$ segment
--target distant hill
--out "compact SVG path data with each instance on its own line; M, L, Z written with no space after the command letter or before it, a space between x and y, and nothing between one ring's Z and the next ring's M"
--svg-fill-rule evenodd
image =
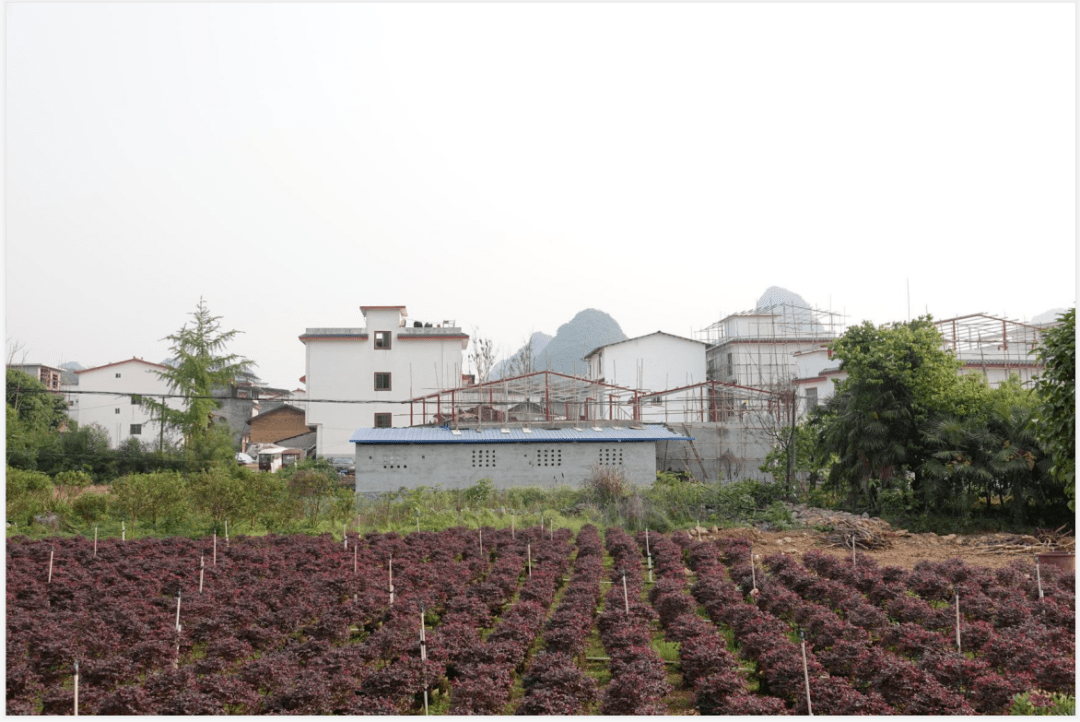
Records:
M533 344L534 370L548 370L581 376L587 375L587 366L583 359L585 355L599 346L627 339L618 323L607 313L594 309L585 309L577 314L568 322L560 326L555 336L539 349ZM500 378L506 375L507 361L498 364L492 378ZM519 357L525 347L521 347L512 358Z
M77 362L65 362L58 365L62 369L61 380L62 385L76 385L79 380L75 372L87 368Z
M501 360L494 365L490 374L490 379L495 379L507 377L515 375L512 371L512 367L516 368L515 363L525 350L526 346L522 346L507 359ZM538 358L552 339L553 337L547 334L540 332L536 332L531 335L529 345L532 349L532 354L534 359Z

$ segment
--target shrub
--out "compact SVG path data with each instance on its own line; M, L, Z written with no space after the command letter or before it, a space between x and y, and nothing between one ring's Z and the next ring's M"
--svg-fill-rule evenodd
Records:
M1008 714L1012 716L1021 715L1062 715L1075 716L1075 697L1071 695L1045 692L1040 690L1033 690L1015 695L1008 710Z
M619 499L626 493L627 482L621 469L613 466L606 466L594 465L590 474L583 482L583 487L589 495L601 503L611 503Z
M108 514L109 498L107 494L93 493L84 493L79 496L73 501L71 506L74 514L81 520L86 523L92 523L102 519Z

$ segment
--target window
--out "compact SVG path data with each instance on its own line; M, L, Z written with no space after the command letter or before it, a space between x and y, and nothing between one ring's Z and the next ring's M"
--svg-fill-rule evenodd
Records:
M536 449L536 466L561 466L561 449Z
M121 409L116 407L114 412L115 414L119 414L121 413Z
M387 331L376 331L374 334L374 347L377 349L391 349L391 332Z
M142 424L130 424L130 435L134 436L141 435Z
M121 374L122 373L119 372L115 373L115 378L121 378Z
M392 418L390 413L377 413L375 416L374 428L392 428Z
M818 405L817 388L806 388L806 407L808 410L814 408Z
M387 372L376 372L374 375L374 386L375 390L391 390L391 373Z
M481 467L495 467L495 450L472 450L472 465L474 468Z
M603 448L599 449L599 453L598 464L602 466L615 466L623 464L622 448Z

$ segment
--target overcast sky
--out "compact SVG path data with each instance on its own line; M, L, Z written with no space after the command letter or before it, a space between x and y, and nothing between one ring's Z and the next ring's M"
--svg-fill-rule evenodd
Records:
M846 312L848 323L898 321L928 311L939 319L978 311L1022 320L1075 302L1075 9L1073 4L901 4L486 4L464 5L300 4L7 4L6 9L6 337L32 362L98 365L138 356L157 362L170 355L164 337L181 327L202 296L227 327L245 332L231 349L256 361L262 379L293 389L304 371L304 328L363 326L359 305L406 305L412 319L474 327L508 353L533 331L550 333L589 306L610 313L630 337L661 330L687 336L729 313L748 309L771 284L794 290L815 306Z

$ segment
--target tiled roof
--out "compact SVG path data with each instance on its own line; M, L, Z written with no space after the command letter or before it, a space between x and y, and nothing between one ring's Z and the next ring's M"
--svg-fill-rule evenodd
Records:
M534 428L529 431L521 428L511 428L504 432L499 428L471 429L461 429L457 435L448 427L411 427L386 429L358 428L350 438L350 442L360 444L434 444L477 443L624 442L687 441L694 438L676 434L659 425L649 425L641 427L601 427L598 432L591 426L554 429Z

